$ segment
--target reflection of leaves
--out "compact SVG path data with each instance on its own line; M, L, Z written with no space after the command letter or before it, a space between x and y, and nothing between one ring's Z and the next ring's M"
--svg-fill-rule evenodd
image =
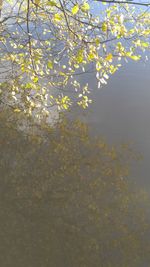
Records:
M26 138L18 131L6 124L6 117L1 115L1 170L0 187L1 191L0 212L1 219L0 232L3 252L0 259L3 266L55 266L75 267L79 266L94 267L105 266L121 267L128 266L144 266L149 261L149 222L146 216L145 206L148 200L145 192L136 191L126 177L128 166L126 159L129 155L116 147L109 147L106 142L98 138L90 137L87 125L79 120L71 122L64 118L56 124L54 129L45 129L40 131L44 139L38 143L35 138Z

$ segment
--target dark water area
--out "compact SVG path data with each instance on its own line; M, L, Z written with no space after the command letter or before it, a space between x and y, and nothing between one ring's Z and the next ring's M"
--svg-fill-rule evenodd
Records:
M54 128L37 128L31 136L17 130L14 114L7 110L7 112L2 111L0 119L0 149L1 153L0 170L0 265L6 267L24 267L28 266L45 267L67 267L114 266L118 267L131 266L148 267L150 260L150 216L149 197L144 190L140 189L132 182L129 170L129 164L134 155L128 146L110 146L101 138L90 135L88 124L79 119L71 121L62 117L60 122L56 124ZM33 133L33 125L31 128Z

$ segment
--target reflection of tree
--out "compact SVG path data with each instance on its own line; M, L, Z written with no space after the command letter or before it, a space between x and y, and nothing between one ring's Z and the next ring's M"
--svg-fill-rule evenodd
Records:
M30 267L38 266L67 267L110 266L117 267L148 266L149 254L149 223L146 217L145 202L146 198L145 194L135 190L126 177L128 172L127 162L128 152L115 148L111 148L104 142L98 138L91 138L86 125L80 121L69 122L65 119L56 125L55 129L43 129L44 140L40 140L36 137L28 139L12 127L5 118L4 114L1 114L1 141L0 145L1 157L1 169L0 188L1 192L0 209L1 224L0 229L0 248L2 252L0 258L1 266Z

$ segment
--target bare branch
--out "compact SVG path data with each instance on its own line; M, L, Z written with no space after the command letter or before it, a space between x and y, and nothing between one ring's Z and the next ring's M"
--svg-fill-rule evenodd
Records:
M109 3L117 4L115 3L122 4L127 4L136 5L148 7L150 6L150 3L147 3L135 2L131 0L129 1L130 0L126 1L111 0L95 0L98 2L107 3L111 4Z

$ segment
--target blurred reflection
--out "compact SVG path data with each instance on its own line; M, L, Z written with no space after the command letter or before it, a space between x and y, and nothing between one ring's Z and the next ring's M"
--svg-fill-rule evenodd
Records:
M90 136L87 125L79 120L69 121L64 117L52 128L44 126L38 127L35 132L34 127L30 127L30 136L16 129L17 122L12 114L2 111L0 117L0 151L1 155L0 166L1 171L0 182L0 265L4 267L105 267L145 267L150 263L150 231L148 198L145 192L136 189L130 180L128 170L129 160L133 155L128 146L110 147L100 138L94 138Z

